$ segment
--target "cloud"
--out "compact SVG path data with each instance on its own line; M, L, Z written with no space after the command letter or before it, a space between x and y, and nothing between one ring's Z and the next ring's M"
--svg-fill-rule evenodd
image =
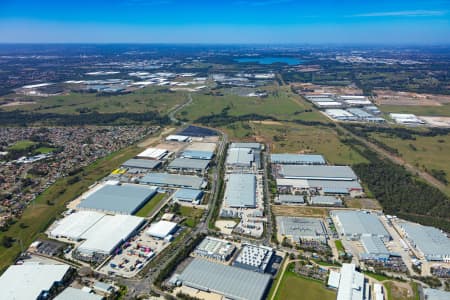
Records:
M447 11L441 10L413 10L409 11L399 11L383 12L379 12L365 13L353 15L350 17L420 17L441 16L447 14Z

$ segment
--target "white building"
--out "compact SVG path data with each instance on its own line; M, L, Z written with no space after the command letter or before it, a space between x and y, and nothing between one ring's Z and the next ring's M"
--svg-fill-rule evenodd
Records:
M171 234L176 230L177 224L177 223L166 221L160 221L156 223L153 223L147 231L146 233L151 236L154 237L162 239L166 238L167 236Z

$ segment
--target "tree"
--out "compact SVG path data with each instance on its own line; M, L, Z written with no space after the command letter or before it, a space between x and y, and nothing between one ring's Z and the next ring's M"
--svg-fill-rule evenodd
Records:
M3 247L8 248L12 247L14 240L12 237L8 236L3 236L2 241L2 243Z

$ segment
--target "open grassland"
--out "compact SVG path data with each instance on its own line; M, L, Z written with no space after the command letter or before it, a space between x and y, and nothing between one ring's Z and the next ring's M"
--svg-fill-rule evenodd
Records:
M383 283L386 290L387 299L392 300L419 300L420 298L417 286L417 283L412 282L412 283L401 282L397 281L388 281Z
M440 106L409 106L385 105L381 105L380 108L383 112L388 113L410 113L418 115L429 116L445 116L450 117L450 104L444 104Z
M147 202L135 215L141 217L148 217L162 200L163 200L166 194L164 193L157 193L154 197Z
M336 293L333 291L326 289L323 283L315 280L300 276L291 271L291 267L290 265L283 275L282 280L275 296L276 300L312 299L331 300L335 299Z
M384 134L376 133L372 133L370 136L391 147L397 149L402 158L407 162L433 175L433 170L440 170L444 171L446 180L450 182L450 163L448 163L450 150L450 135L430 137L419 136L415 136L416 140L405 140L394 137L390 137ZM448 184L445 189L446 193L450 196L450 187Z
M36 98L36 103L17 106L2 107L4 111L9 111L18 109L38 113L76 114L93 112L104 113L115 113L119 112L138 113L142 113L150 111L156 111L164 113L174 106L186 102L187 94L183 92L170 92L167 88L155 87L147 87L128 94L118 95L98 95L94 93L71 93L67 95L61 95L44 98Z
M184 206L180 206L180 208L179 213L184 217L186 217L186 220L182 223L185 225L192 228L196 226L199 222L204 212L204 210L199 208Z
M39 196L35 200L24 212L20 220L14 224L5 232L0 232L0 241L4 236L12 237L16 240L11 248L0 247L0 273L4 271L6 267L10 265L21 252L19 239L25 248L59 216L65 209L65 205L88 189L88 187L105 176L128 159L134 156L141 150L135 146L131 146L109 155L84 168L80 173L72 176L60 179ZM76 176L78 181L72 184L68 183Z
M194 100L192 104L184 109L179 113L179 117L190 121L194 121L201 117L217 114L221 113L225 108L229 108L228 114L231 116L239 116L251 114L255 114L263 116L273 117L282 120L294 120L298 119L305 120L309 120L328 121L321 114L315 111L311 111L311 104L304 101L297 95L291 92L288 87L279 87L270 86L261 88L267 90L269 96L264 98L252 97L244 97L235 95L225 94L221 96L201 94L192 95Z
M28 140L20 140L22 141L18 141L9 147L7 149L11 151L19 151L26 150L30 148L36 144L35 142Z

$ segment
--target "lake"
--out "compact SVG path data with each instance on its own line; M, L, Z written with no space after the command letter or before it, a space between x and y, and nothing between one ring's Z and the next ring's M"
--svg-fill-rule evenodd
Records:
M302 60L296 58L286 57L240 57L242 58L237 58L234 60L240 63L256 63L263 64L267 65L277 63L282 63L290 65L298 65L302 63Z

